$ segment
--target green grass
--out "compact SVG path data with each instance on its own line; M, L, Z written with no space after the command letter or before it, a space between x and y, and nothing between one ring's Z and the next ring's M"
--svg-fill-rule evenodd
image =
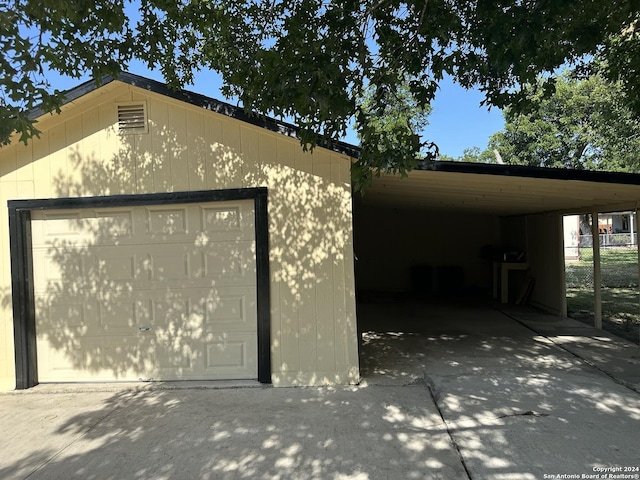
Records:
M637 322L640 318L640 313L638 286L639 285L638 254L636 248L609 248L601 250L602 304L603 316ZM569 312L593 312L593 263L592 252L590 248L580 250L580 261L566 261L567 305Z

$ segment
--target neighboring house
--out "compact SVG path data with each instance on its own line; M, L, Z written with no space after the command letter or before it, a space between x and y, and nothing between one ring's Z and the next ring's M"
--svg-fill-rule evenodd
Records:
M568 215L563 217L564 256L565 260L579 260L580 256L580 240L581 236L579 215Z
M598 215L598 223L599 243L602 248L625 247L637 246L636 215L633 211L604 213ZM593 244L592 241L592 233L589 226L586 232L580 227L580 215L566 215L563 220L564 234L565 260L571 261L580 259L580 249L591 249Z
M558 315L567 314L563 277L563 213L628 210L640 202L640 176L494 165L440 162L412 172L405 178L387 175L376 178L364 196L351 194L350 167L358 148L338 142L303 153L294 127L274 120L247 116L240 109L193 93L169 90L163 84L126 73L97 87L93 81L69 91L60 115L39 114L41 138L0 148L0 389L27 388L40 382L252 379L276 385L352 384L359 381L357 293L381 302L378 292L428 294L432 284L439 296L485 295L491 292L493 265L482 253L488 247L521 252L535 282L530 303ZM424 272L435 280L416 283L410 272ZM518 271L508 281L511 298L518 289Z

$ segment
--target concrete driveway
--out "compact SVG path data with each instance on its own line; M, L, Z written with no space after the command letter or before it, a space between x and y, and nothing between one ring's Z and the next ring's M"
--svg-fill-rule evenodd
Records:
M482 305L389 304L359 306L364 339L362 349L362 384L356 387L324 388L269 388L253 384L44 385L28 391L0 395L0 478L59 479L430 479L538 479L601 474L600 469L629 469L622 478L639 478L640 404L640 348L568 320L558 319L529 310L510 310L506 314Z

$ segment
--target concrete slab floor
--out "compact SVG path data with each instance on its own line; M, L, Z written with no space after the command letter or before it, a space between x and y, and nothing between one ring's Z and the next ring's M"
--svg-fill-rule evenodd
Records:
M473 304L417 304L359 305L359 321L364 336L361 354L363 380L360 386L333 388L275 388L246 384L57 385L0 395L0 479L398 479L539 479L562 475L590 475L597 468L640 468L637 447L640 435L640 395L615 376L628 376L639 349L599 341L594 333L563 335L562 325L550 318L528 318L540 324L548 323L548 336L524 324L532 311L502 313L488 306ZM598 359L583 360L593 342L607 344L606 355L596 349ZM565 347L571 336L582 346L574 353Z
M473 304L360 305L360 319L370 319L369 325L361 325L364 339L362 349L365 381L371 385L405 385L421 381L428 383L454 441L461 453L471 479L512 479L573 478L598 474L597 469L610 467L631 468L630 475L639 474L640 460L637 447L640 436L640 397L632 382L638 370L634 360L640 353L640 348L622 340L600 340L600 331L583 331L584 336L564 335L563 329L576 329L576 324L525 309L519 311L519 321L491 307ZM538 324L546 325L546 330L535 331L533 323L525 325L526 315L537 316Z

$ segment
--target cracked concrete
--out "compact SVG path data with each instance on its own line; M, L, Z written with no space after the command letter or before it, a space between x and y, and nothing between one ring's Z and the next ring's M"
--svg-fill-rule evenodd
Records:
M518 309L506 315L490 307L469 303L453 307L449 304L416 304L364 306L358 312L370 321L369 329L365 328L364 358L375 358L365 365L364 372L368 384L401 384L424 373L424 380L433 389L433 396L472 479L542 479L546 475L572 475L593 474L595 468L603 466L639 466L637 446L640 423L640 396L637 392L637 367L632 361L640 352L640 348L620 339L608 337L603 341L601 331L584 327L576 336L577 322L550 316L527 309Z

